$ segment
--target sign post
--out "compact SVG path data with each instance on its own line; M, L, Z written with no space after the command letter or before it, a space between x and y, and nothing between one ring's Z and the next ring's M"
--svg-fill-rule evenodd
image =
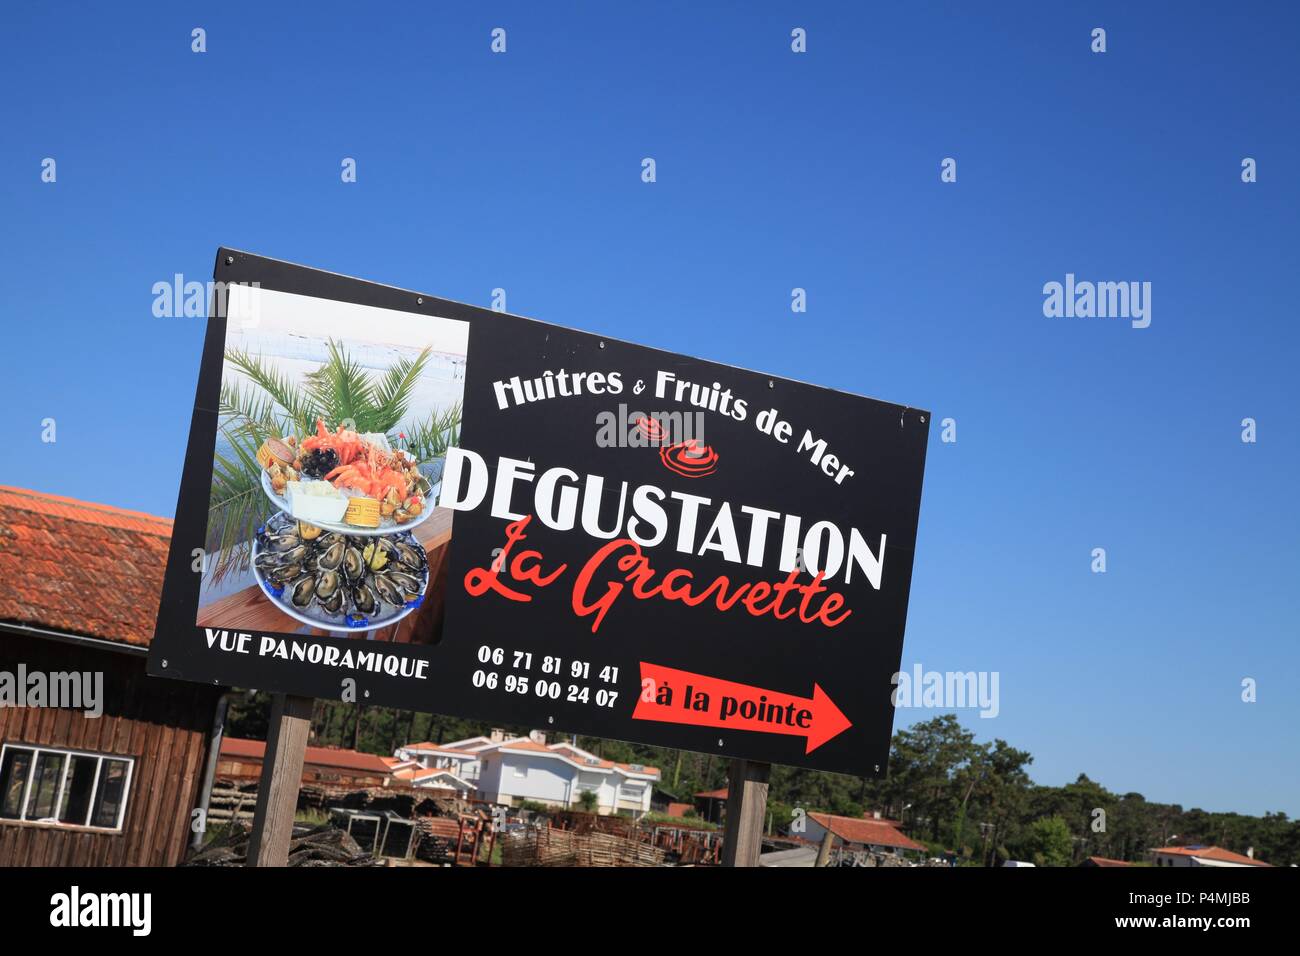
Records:
M307 743L310 732L313 698L276 693L274 697L267 742L260 778L254 820L248 847L246 865L260 867L287 866Z
M737 867L754 867L759 866L771 764L736 758L732 761L729 772L728 795L722 854L722 865Z

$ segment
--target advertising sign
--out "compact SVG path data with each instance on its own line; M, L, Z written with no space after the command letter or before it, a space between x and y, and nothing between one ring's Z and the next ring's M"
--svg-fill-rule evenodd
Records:
M156 675L338 699L346 686L370 703L863 775L883 773L892 729L891 679L901 658L929 423L926 412L222 249L150 669Z

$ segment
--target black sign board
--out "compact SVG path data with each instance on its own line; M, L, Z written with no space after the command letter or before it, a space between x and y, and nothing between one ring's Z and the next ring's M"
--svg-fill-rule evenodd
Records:
M891 679L900 664L930 415L921 411L223 249L218 253L214 295L150 670L151 674L336 699L348 692L369 702L862 775L883 773L892 726Z

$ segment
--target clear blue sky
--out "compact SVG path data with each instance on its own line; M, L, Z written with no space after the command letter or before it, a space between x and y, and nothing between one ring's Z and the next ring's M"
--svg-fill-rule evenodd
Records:
M1299 13L1293 4L779 4L303 4L8 5L0 34L3 128L0 150L0 282L3 288L3 482L171 516L175 506L204 322L153 317L151 285L177 274L206 281L219 243L482 305L502 286L512 312L929 409L958 423L955 445L932 434L904 664L1001 672L1001 716L962 715L983 740L997 735L1035 754L1034 779L1060 785L1085 772L1111 789L1213 810L1300 812L1300 630L1296 284ZM1151 281L1153 324L1043 317L1042 285L1070 272L1083 279ZM506 28L508 53L490 54L489 31ZM791 28L808 30L808 54L790 52ZM958 159L958 183L940 183L942 158ZM357 159L358 183L340 183L341 158ZM1107 548L1108 573L1090 573L1092 548ZM57 184L40 182L42 158L57 159ZM1245 416L1258 419L1258 443L1239 440ZM1107 53L1089 52L1094 26L1107 29ZM1258 702L1240 702L1242 678L1258 680ZM794 286L807 289L808 313L790 312ZM1242 184L1240 163L1257 158L1259 182ZM208 53L190 52L193 27L206 28ZM57 443L41 443L43 418L57 419ZM658 182L640 182L645 156L656 158ZM899 726L932 715L901 711Z

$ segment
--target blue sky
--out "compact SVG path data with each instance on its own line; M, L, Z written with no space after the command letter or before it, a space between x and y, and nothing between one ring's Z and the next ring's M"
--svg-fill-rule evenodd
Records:
M1113 790L1214 810L1300 812L1297 465L1297 103L1296 7L1267 4L792 4L247 4L23 5L6 10L0 61L5 96L0 164L4 482L171 516L176 500L204 322L152 316L152 285L176 274L206 282L219 244L485 305L501 286L511 312L912 405L957 421L956 444L932 431L904 666L1001 672L1001 715L990 721L962 712L982 740L998 736L1035 754L1034 779L1060 785L1083 771ZM1042 285L1065 278L1152 282L1152 323L1044 317ZM790 312L791 288L807 289L808 313ZM507 54L489 52L492 28L507 29ZM1258 183L1241 183L1242 157L1258 160ZM1092 548L1107 549L1107 574L1090 573ZM808 53L790 52L792 28L807 29ZM942 158L957 159L958 182L940 183ZM342 158L357 159L358 182L340 182ZM42 158L57 159L57 183L40 182ZM206 29L208 53L190 52L192 28ZM1107 29L1107 53L1090 52L1090 31ZM641 158L656 159L657 183L641 182ZM1240 441L1245 416L1258 420L1258 442ZM1258 702L1240 701L1245 677L1258 680ZM57 443L40 441L44 418L57 420ZM932 713L901 711L899 726Z

